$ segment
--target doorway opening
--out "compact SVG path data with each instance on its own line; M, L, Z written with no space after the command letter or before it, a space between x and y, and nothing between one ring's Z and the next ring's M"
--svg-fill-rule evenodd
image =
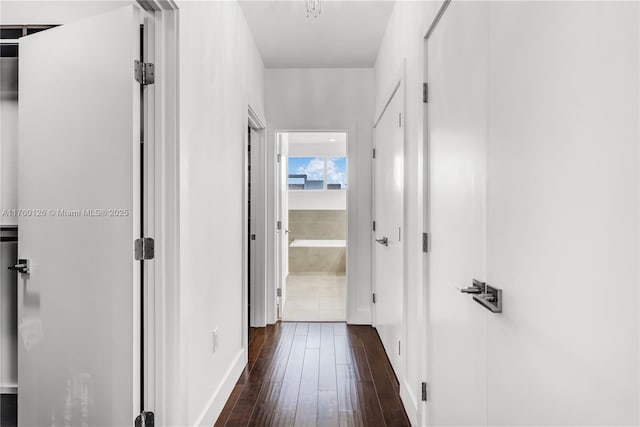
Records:
M279 147L278 200L279 218L278 225L279 285L278 290L280 319L284 321L346 321L347 293L347 193L348 189L347 174L347 133L343 131L294 131L277 133L277 140Z

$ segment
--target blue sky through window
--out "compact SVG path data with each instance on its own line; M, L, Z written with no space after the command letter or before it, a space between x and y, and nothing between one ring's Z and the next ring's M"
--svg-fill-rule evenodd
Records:
M339 189L346 189L346 157L331 157L327 158L321 157L288 157L288 163L289 185L291 189L324 189L325 178L329 189L335 189L339 184ZM304 183L304 178L298 178L290 177L293 175L306 175L306 180L307 184L302 188ZM325 160L326 162L326 172L327 176L325 177Z

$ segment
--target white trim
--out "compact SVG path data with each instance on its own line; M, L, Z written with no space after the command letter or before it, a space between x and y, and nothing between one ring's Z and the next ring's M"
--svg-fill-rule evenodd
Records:
M418 420L418 403L417 396L413 392L411 387L406 380L400 381L400 397L410 422L413 427L419 425Z
M236 356L225 374L221 383L216 389L208 401L204 409L200 414L193 425L196 426L209 427L214 425L234 387L238 379L243 371L246 364L247 354L242 348Z
M187 419L186 392L186 380L181 373L185 372L186 349L181 344L181 337L185 336L185 325L181 317L181 308L179 273L179 160L179 145L178 76L179 66L178 43L179 13L176 4L170 0L137 0L140 6L152 14L154 19L154 35L148 46L154 48L152 52L156 73L152 97L149 101L154 103L155 114L148 124L153 125L154 143L148 155L153 157L154 168L145 177L154 185L149 188L149 204L153 204L153 216L147 223L156 243L156 251L153 266L154 285L148 296L153 297L148 318L152 326L153 335L148 342L150 362L148 376L154 379L148 383L146 410L154 410L157 425L184 425Z
M14 384L8 383L10 384L1 385L0 388L0 394L17 394L18 392L18 384Z

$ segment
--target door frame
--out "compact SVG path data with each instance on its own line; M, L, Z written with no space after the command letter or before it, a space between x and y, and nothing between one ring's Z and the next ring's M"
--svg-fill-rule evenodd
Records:
M409 162L406 157L408 152L407 147L407 108L406 59L403 59L387 91L380 109L376 114L372 132L373 140L373 147L376 148L376 128L386 111L394 96L398 95L402 96L401 105L403 148L403 212L402 237L403 241L402 248L403 252L402 269L403 273L402 286L402 298L403 310L402 330L400 335L402 343L407 343L410 339L407 326L408 320L406 309L409 303L407 299L408 291L407 272L408 274L407 260L410 255L409 248L409 237L407 231L409 223L408 219L407 194L408 170L406 166ZM401 365L397 374L397 379L399 383L400 397L406 412L412 423L417 422L414 409L418 407L419 397L413 392L415 379L405 378L407 362L407 351L401 351L400 360ZM372 292L375 293L376 288L375 265L375 232L372 228L371 235L372 242L371 253L371 264ZM372 218L375 222L375 160L372 158ZM372 326L376 327L376 309L375 305L371 299ZM403 349L407 349L406 345L402 345Z
M180 195L179 190L179 76L179 8L173 0L136 0L132 2L144 10L145 22L152 31L147 33L144 47L148 55L145 59L155 64L155 83L147 87L144 100L147 106L145 145L147 160L145 179L146 200L145 225L145 235L155 238L155 257L153 263L146 266L146 320L148 328L145 338L146 363L145 368L145 410L154 412L156 421L160 425L172 425L185 423L187 417L186 403L180 397L185 382L179 377L187 354L180 344L182 338L186 333L181 317L179 271L180 259L179 242Z
M272 248L275 254L274 259L273 286L266 286L266 312L272 314L275 319L274 323L281 320L283 308L282 306L278 314L278 302L277 292L278 284L282 283L282 255L278 249L278 232L276 224L280 219L279 214L281 202L279 180L278 175L280 167L277 158L280 153L279 138L279 134L298 133L308 133L315 132L319 133L328 132L344 133L346 136L346 145L347 173L348 179L352 177L350 164L355 160L349 157L349 142L352 131L348 129L330 128L332 129L299 129L292 128L288 129L277 129L273 131L273 138L274 144L273 151L275 154L273 161L274 166L274 175L273 186L267 190L267 194L272 191L272 196L275 201L273 208L274 221L273 224L273 231L269 233L267 240L267 246ZM349 200L350 192L354 185L347 185L346 192L346 208L347 214L346 237L347 242L346 261L346 284L347 290L346 295L345 322L348 322L349 316L349 291L356 288L356 284L350 282L355 279L355 274L350 274L349 259L349 213L350 209L349 204ZM350 244L355 245L356 241Z
M265 154L266 150L265 143L266 122L253 106L248 104L247 123L249 128L256 131L257 141L251 141L252 153L257 148L259 167L257 171L262 180L260 188L253 181L251 189L256 191L252 193L251 202L256 207L257 217L261 224L256 223L256 230L251 230L260 237L256 240L253 264L256 268L251 277L259 281L253 280L249 284L249 252L250 248L247 240L249 212L247 208L249 193L248 167L249 157L248 147L249 143L248 133L245 128L243 164L243 186L242 209L243 214L242 239L242 290L243 294L242 327L242 341L246 359L248 355L248 327L266 327L266 276L265 272L266 240L266 181ZM251 298L251 313L248 312L249 294ZM250 315L252 322L247 323ZM256 166L252 161L252 169Z

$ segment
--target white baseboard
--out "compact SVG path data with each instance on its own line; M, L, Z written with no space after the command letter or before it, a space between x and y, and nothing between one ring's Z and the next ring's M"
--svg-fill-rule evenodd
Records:
M418 404L417 399L415 395L407 384L407 382L403 380L400 385L400 397L410 422L412 426L417 426L418 414Z
M1 384L0 385L0 394L17 394L18 390L18 384L16 383L3 383Z
M225 375L222 381L209 400L207 405L195 422L194 426L210 427L214 425L224 406L230 395L246 364L246 354L243 348L237 355Z

